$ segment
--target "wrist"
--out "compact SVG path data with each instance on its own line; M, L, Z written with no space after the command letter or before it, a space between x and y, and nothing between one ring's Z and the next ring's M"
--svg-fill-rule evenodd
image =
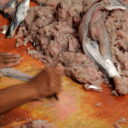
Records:
M30 92L30 97L33 99L31 100L36 100L40 98L39 92L38 92L36 87L34 86L32 82L28 82L30 83L27 83L27 87L29 92Z
M25 93L27 93L27 98L28 96L29 100L36 100L37 94L37 93L33 86L32 87L30 83L27 83L23 85L25 89Z

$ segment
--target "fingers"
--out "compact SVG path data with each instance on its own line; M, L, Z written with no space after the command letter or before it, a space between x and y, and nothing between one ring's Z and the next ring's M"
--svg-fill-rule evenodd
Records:
M65 74L64 73L64 67L63 66L58 64L55 68L57 73L61 75Z
M8 53L0 53L0 61L10 60L14 60L21 59L20 55L16 54Z
M64 69L62 65L58 64L58 65L54 67L52 67L44 66L46 67L42 70L49 70L49 72L53 72L57 74L58 75L63 75L64 73Z
M62 74L62 70L54 67L45 67L42 72L39 73L33 80L32 82L31 80L31 85L33 85L36 89L38 93L38 96L42 96L44 97L51 96L51 95L59 93L61 90L61 82Z
M21 60L16 60L18 61L13 61L8 63L3 66L7 68L8 67L18 66L16 65L20 64Z
M8 53L0 52L0 56L9 56L20 57L20 55L18 54Z
M20 55L9 53L0 53L0 68L11 67L18 65L22 60L22 57L21 59Z
M52 79L54 79L51 81L53 81L52 85L54 89L55 93L59 93L61 90L61 85L62 79L63 69L60 67L56 67L54 70L54 74L52 75L54 75Z
M18 61L6 62L0 62L0 68L6 68L15 66L19 64L20 64L21 60L16 60Z

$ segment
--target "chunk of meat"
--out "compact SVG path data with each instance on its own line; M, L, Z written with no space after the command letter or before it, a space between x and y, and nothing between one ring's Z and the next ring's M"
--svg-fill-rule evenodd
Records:
M65 68L65 73L69 76L70 76L74 79L81 83L83 83L95 85L97 86L98 85L100 86L101 85L103 81L102 80L102 74L98 69L93 62L92 62L84 55L80 53L74 53L66 52L61 55L60 54L60 59L59 59L64 66ZM94 77L91 77L92 76Z
M127 94L128 92L128 77L122 76L124 77L115 77L114 80L115 84L115 88L119 93L120 94Z

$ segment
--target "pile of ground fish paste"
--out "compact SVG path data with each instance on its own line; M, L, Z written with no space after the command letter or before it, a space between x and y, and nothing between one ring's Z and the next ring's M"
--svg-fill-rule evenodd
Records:
M97 0L39 0L32 0L39 4L39 6L31 7L25 20L20 26L17 33L15 37L17 40L16 47L19 47L23 45L27 46L27 42L31 42L34 46L27 49L29 54L38 59L44 63L49 65L53 65L60 64L65 69L65 74L73 79L78 82L86 85L86 87L93 85L97 86L100 90L101 83L109 83L106 74L101 71L98 66L85 55L83 51L81 43L79 39L78 30L80 24L83 16L86 13L87 9L91 7ZM105 19L105 26L109 35L111 46L113 63L114 63L118 70L122 75L121 80L118 80L118 90L123 94L128 94L128 10L113 10L115 11L110 11ZM124 1L126 5L128 2Z

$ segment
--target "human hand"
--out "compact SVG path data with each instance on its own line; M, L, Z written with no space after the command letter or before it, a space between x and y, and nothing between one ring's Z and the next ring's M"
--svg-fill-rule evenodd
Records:
M44 97L52 96L53 95L60 92L61 88L61 82L62 74L62 70L61 70L57 68L51 67L47 67L42 70L44 71L42 71L29 83L32 88L33 86L34 91L35 89L36 99L38 99Z
M1 52L0 55L0 68L4 68L16 66L17 65L21 62L22 58L19 56L21 55L9 53L5 53Z

